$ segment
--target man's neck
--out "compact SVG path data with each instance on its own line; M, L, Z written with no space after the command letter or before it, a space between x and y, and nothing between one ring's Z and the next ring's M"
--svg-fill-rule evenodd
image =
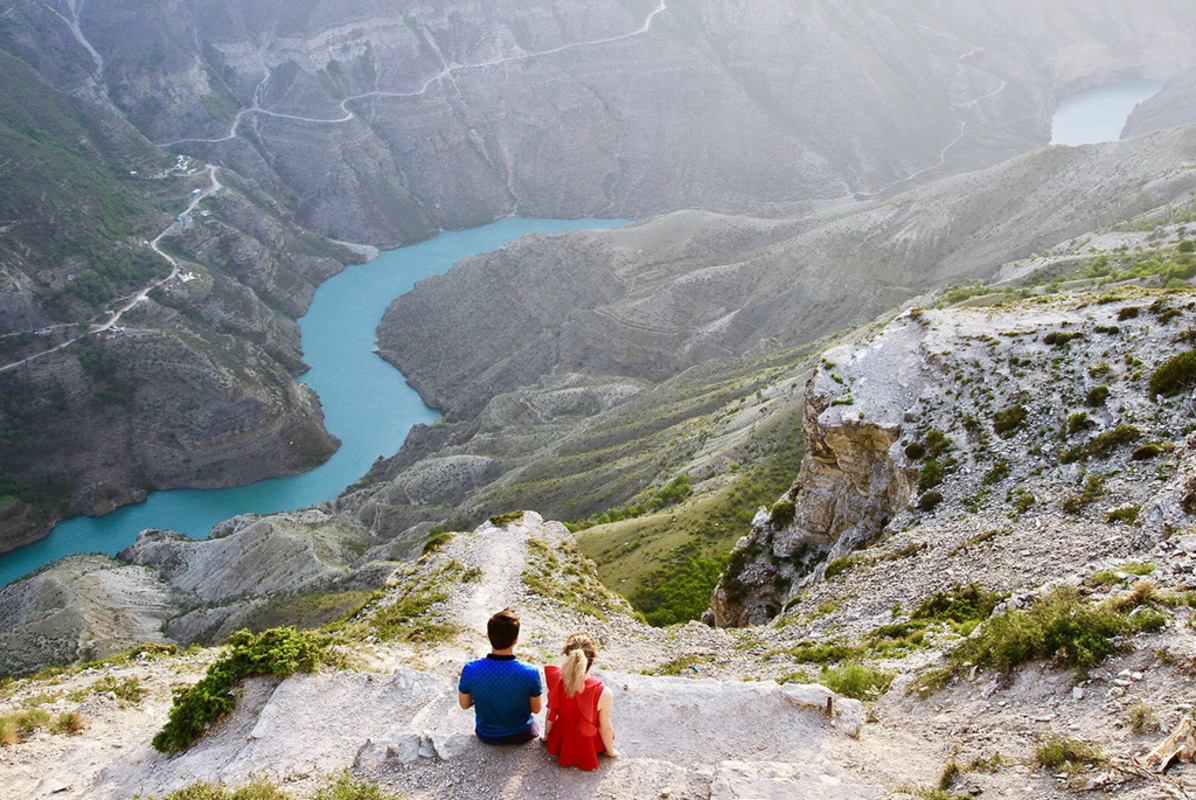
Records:
M514 656L513 652L514 646L503 649L492 649L491 654L498 656Z

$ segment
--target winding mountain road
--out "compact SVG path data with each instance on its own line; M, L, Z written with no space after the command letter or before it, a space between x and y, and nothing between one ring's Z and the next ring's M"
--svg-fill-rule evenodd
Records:
M448 64L438 73L428 78L418 90L410 92L390 92L378 90L363 93L345 98L338 105L345 115L337 118L310 118L263 109L258 103L261 90L271 77L272 70L265 62L264 53L260 54L266 75L254 90L254 105L237 111L227 135L216 138L186 138L161 143L157 145L164 148L189 143L217 143L236 139L238 126L247 114L255 114L316 124L343 124L356 119L357 115L347 107L351 102L373 97L380 97L406 99L423 96L436 83L463 71L496 67L504 64L548 56L578 48L607 44L635 37L647 33L656 17L667 10L667 4L663 1L649 14L641 27L631 32L604 38L570 43L546 50L517 54L489 61L466 64Z
M153 282L133 294L117 299L118 306L103 313L110 314L106 322L90 324L86 333L67 340L55 346L12 363L0 366L0 373L15 369L34 360L64 349L90 335L98 335L113 329L125 314L145 300L152 290L177 278L182 268L177 259L162 249L160 243L162 239L176 229L181 224L177 219L148 243L149 247L171 265L171 271L168 276ZM207 173L211 183L208 189L192 196L191 201L180 216L190 215L202 200L218 192L222 187L217 175L219 168L215 165L208 165Z

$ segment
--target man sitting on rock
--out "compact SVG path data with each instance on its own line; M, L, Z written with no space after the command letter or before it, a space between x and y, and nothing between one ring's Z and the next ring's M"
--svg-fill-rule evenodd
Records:
M488 744L519 744L537 738L539 734L534 717L542 708L542 688L538 670L517 660L513 652L520 631L520 619L511 609L503 609L488 620L487 633L493 651L484 658L469 662L463 669L459 683L459 703L462 709L474 708L476 717L475 733L481 741Z

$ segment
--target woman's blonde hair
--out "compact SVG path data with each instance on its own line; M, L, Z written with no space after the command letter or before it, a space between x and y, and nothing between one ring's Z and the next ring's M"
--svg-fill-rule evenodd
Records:
M570 635L562 651L565 657L561 670L564 687L567 695L573 697L584 688L586 676L597 654L596 644L589 635L581 633Z

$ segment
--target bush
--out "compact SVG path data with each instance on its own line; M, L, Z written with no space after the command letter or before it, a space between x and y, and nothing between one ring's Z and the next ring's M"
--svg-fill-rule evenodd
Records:
M1046 769L1075 772L1086 765L1096 766L1104 762L1100 748L1067 736L1053 736L1036 748L1036 759Z
M1163 396L1172 396L1183 390L1189 390L1196 385L1196 350L1189 350L1170 357L1155 369L1151 376L1149 384L1149 392L1152 397Z
M1128 505L1111 510L1107 512L1105 521L1108 525L1120 522L1127 524L1132 524L1136 522L1140 513L1140 506L1136 505Z
M918 487L919 491L924 492L941 484L944 478L944 470L940 462L934 459L930 459L925 462L920 471L918 481Z
M910 615L913 620L925 619L929 620L962 622L987 619L995 607L1003 598L1002 594L985 591L980 585L974 583L964 586L955 586L951 590L936 592L922 601Z
M1093 666L1113 651L1113 638L1130 628L1127 618L1111 609L1086 607L1074 587L1062 587L1041 598L1027 611L1009 611L989 619L980 631L951 653L950 659L957 664L966 661L1003 670L1008 670L1034 659L1057 658L1062 664L1082 670Z
M505 527L509 524L522 520L524 515L524 511L520 510L492 516L488 520L494 527L499 528Z
M851 556L844 556L832 560L827 566L824 575L825 579L829 580L847 571L858 562L858 558Z
M943 499L942 494L936 490L932 490L923 493L918 502L917 506L920 511L929 512L933 510Z
M1138 447L1133 450L1131 454L1131 459L1136 461L1147 460L1157 457L1165 451L1163 447L1155 444L1146 444Z
M913 461L921 460L926 454L926 448L921 442L913 442L905 447L904 452L907 458Z
M1107 385L1098 385L1088 391L1086 399L1087 405L1094 408L1103 406L1112 392Z
M882 695L886 692L895 676L895 673L852 662L837 668L824 669L819 679L820 683L840 695L860 700L873 699Z
M1065 451L1060 457L1061 463L1071 463L1091 457L1107 458L1116 448L1129 444L1141 437L1141 431L1134 425L1121 425L1116 428L1100 434L1088 442Z
M770 522L774 528L783 528L793 522L795 518L796 510L794 504L788 501L780 501L772 506L770 513Z
M998 435L1004 438L1012 437L1024 424L1029 413L1023 404L1019 403L994 413L994 429Z
M167 723L153 739L153 747L161 752L173 754L185 750L192 745L212 722L233 710L236 701L234 690L239 682L247 678L271 675L282 679L298 671L310 672L333 659L328 636L312 632L299 632L292 628L273 628L256 635L243 629L228 638L230 649L207 669L206 676L194 685L176 691Z

